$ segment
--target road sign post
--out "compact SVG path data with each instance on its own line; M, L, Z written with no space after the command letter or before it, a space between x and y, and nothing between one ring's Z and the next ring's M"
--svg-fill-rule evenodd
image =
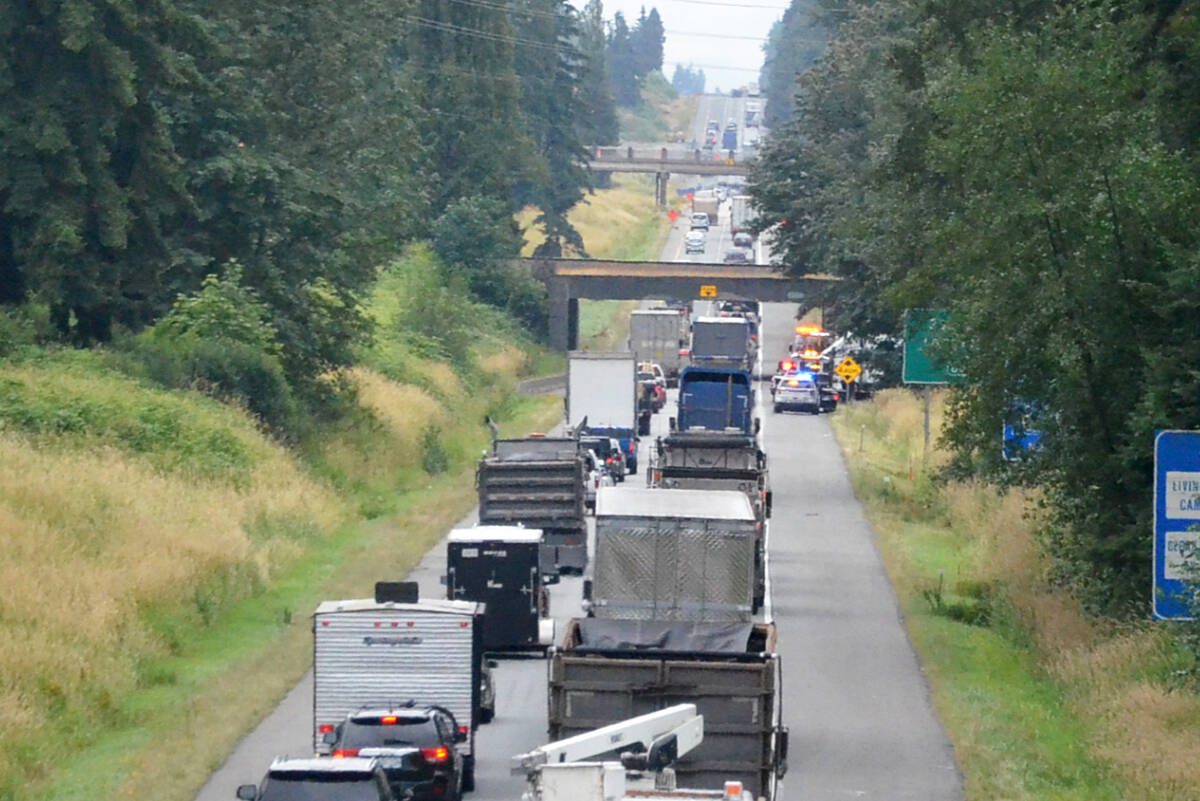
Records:
M1161 431L1156 436L1154 445L1155 467L1154 508L1154 576L1152 600L1154 617L1161 620L1193 620L1197 601L1196 593L1200 580L1200 431Z

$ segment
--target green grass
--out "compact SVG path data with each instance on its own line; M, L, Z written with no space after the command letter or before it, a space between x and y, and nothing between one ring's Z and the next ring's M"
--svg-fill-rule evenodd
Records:
M927 464L921 460L920 402L905 392L889 391L873 402L841 407L834 418L834 429L850 471L855 490L879 539L880 549L903 609L905 623L931 685L934 703L951 739L965 779L966 798L972 801L1112 801L1128 798L1113 769L1089 747L1097 732L1075 704L1072 690L1040 663L1024 621L1011 605L994 559L1009 555L1004 544L1021 522L1019 507L1000 505L997 495L977 488L941 485L931 477L945 456L936 452Z
M374 580L403 577L474 503L472 464L427 481L422 491L400 495L387 517L344 528L314 546L268 589L231 607L214 625L189 632L179 653L143 666L161 681L122 700L118 718L131 723L97 734L85 748L60 764L61 770L35 796L41 801L83 801L97 798L152 797L159 799L189 799L224 758L239 736L267 714L308 668L311 656L310 613L326 597L369 597ZM510 435L544 429L561 413L559 398L515 398L501 432ZM423 588L436 596L437 588Z

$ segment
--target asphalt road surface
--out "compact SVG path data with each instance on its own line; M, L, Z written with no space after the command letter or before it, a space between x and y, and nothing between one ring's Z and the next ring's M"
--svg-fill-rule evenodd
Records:
M768 454L775 503L768 537L769 600L767 610L779 627L778 650L783 660L783 722L791 729L789 771L781 786L780 801L843 801L956 801L963 798L962 784L951 746L930 703L927 684L903 627L899 607L877 551L875 538L853 493L826 416L770 412L769 396L760 395L761 439ZM503 660L495 674L497 700L495 721L480 728L477 738L477 790L468 801L518 801L524 788L523 777L509 775L510 758L546 742L546 663L541 659ZM258 781L275 755L309 755L311 747L311 673L242 741L196 796L196 801L228 801L239 784ZM769 366L785 355L794 328L795 305L763 304L763 362ZM408 578L419 581L424 595L440 596L445 550L444 541L432 549ZM551 612L559 623L579 614L580 579L568 577L552 588ZM720 225L709 234L709 253L688 255L687 260L717 261L728 241L728 204L723 204ZM696 118L701 130L708 117L722 121L732 115L718 98L706 98ZM683 223L673 230L662 260L682 260ZM671 403L654 419L654 434L664 432ZM644 439L639 464L648 465L651 437ZM627 479L629 486L644 486L644 471Z

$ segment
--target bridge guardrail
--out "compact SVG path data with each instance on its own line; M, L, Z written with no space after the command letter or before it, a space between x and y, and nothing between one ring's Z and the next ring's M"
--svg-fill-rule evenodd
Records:
M617 146L613 147L596 147L592 149L592 160L598 162L634 162L659 161L670 163L724 164L729 162L728 151L695 149L683 147L640 148ZM735 158L739 163L746 163L751 160L744 157L740 159Z

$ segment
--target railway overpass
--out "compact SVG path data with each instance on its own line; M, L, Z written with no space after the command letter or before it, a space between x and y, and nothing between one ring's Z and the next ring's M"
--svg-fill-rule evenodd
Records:
M667 186L671 174L715 176L745 176L748 172L748 163L745 159L730 158L722 152L683 148L679 146L669 147L638 148L628 146L624 147L598 147L593 149L588 165L591 172L619 172L652 174L656 175L656 199L660 207L665 207Z
M615 299L624 300L647 299L749 299L764 302L795 302L814 290L816 284L836 280L826 276L808 275L798 279L784 274L768 265L680 262L640 262L586 259L519 259L547 287L550 301L549 333L552 346L564 351L575 349L578 338L578 300L583 299Z

